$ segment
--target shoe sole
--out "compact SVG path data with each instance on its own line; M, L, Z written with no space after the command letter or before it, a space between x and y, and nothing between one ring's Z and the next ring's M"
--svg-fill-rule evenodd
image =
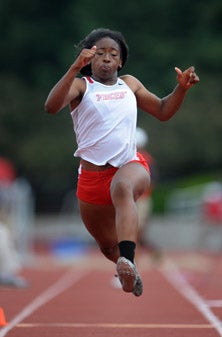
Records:
M117 272L120 282L121 282L123 291L128 292L133 292L136 284L137 279L136 270L135 266L128 260L126 258L122 257L120 257L117 262Z
M134 287L133 294L138 297L139 296L141 296L143 292L143 284L141 279L138 273L137 276L136 283Z

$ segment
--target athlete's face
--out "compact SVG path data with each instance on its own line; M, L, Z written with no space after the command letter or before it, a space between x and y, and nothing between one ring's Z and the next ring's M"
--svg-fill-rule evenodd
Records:
M92 74L95 80L102 82L109 82L116 81L117 73L118 68L121 67L122 62L121 58L121 54L119 44L114 40L108 37L98 40L95 44L97 48L96 53L94 57L91 62Z

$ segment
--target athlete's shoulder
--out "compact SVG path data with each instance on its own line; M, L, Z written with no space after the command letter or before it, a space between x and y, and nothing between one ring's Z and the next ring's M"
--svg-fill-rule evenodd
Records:
M133 92L137 91L139 86L140 86L140 84L139 80L135 77L131 75L128 74L124 75L120 76L120 77L130 88Z
M123 74L125 75L121 75L119 78L126 82L127 81L132 81L137 80L136 77L133 76L129 74Z

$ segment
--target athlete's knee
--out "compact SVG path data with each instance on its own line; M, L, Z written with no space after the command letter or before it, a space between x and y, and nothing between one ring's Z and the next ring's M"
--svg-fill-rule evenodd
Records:
M116 181L112 183L111 188L111 196L113 201L115 202L115 200L122 199L128 197L130 197L132 194L132 188L131 183L127 180L122 179L117 181Z

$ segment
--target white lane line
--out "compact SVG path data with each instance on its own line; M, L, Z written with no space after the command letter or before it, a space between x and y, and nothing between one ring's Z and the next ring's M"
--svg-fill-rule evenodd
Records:
M204 317L209 321L219 334L222 337L222 323L218 318L209 308L208 304L186 280L181 273L178 268L174 265L172 261L168 261L167 267L160 270L161 272L171 285L173 285L175 289L191 302L198 311L201 312Z
M123 323L60 323L56 322L58 323L22 323L17 325L16 327L19 328L33 328L44 327L48 329L57 327L64 328L91 328L124 329L178 329L213 329L212 325L210 324L151 324L133 324L127 323L129 324Z
M222 300L207 300L206 302L209 307L222 307Z
M26 317L30 316L31 314L42 306L59 295L70 287L77 283L77 282L87 274L90 272L88 271L86 272L82 271L82 272L78 271L78 273L72 269L67 272L56 282L37 297L29 304L16 316L14 318L12 321L10 321L8 325L0 329L0 337L2 337L6 336L6 334L18 324L23 321Z

